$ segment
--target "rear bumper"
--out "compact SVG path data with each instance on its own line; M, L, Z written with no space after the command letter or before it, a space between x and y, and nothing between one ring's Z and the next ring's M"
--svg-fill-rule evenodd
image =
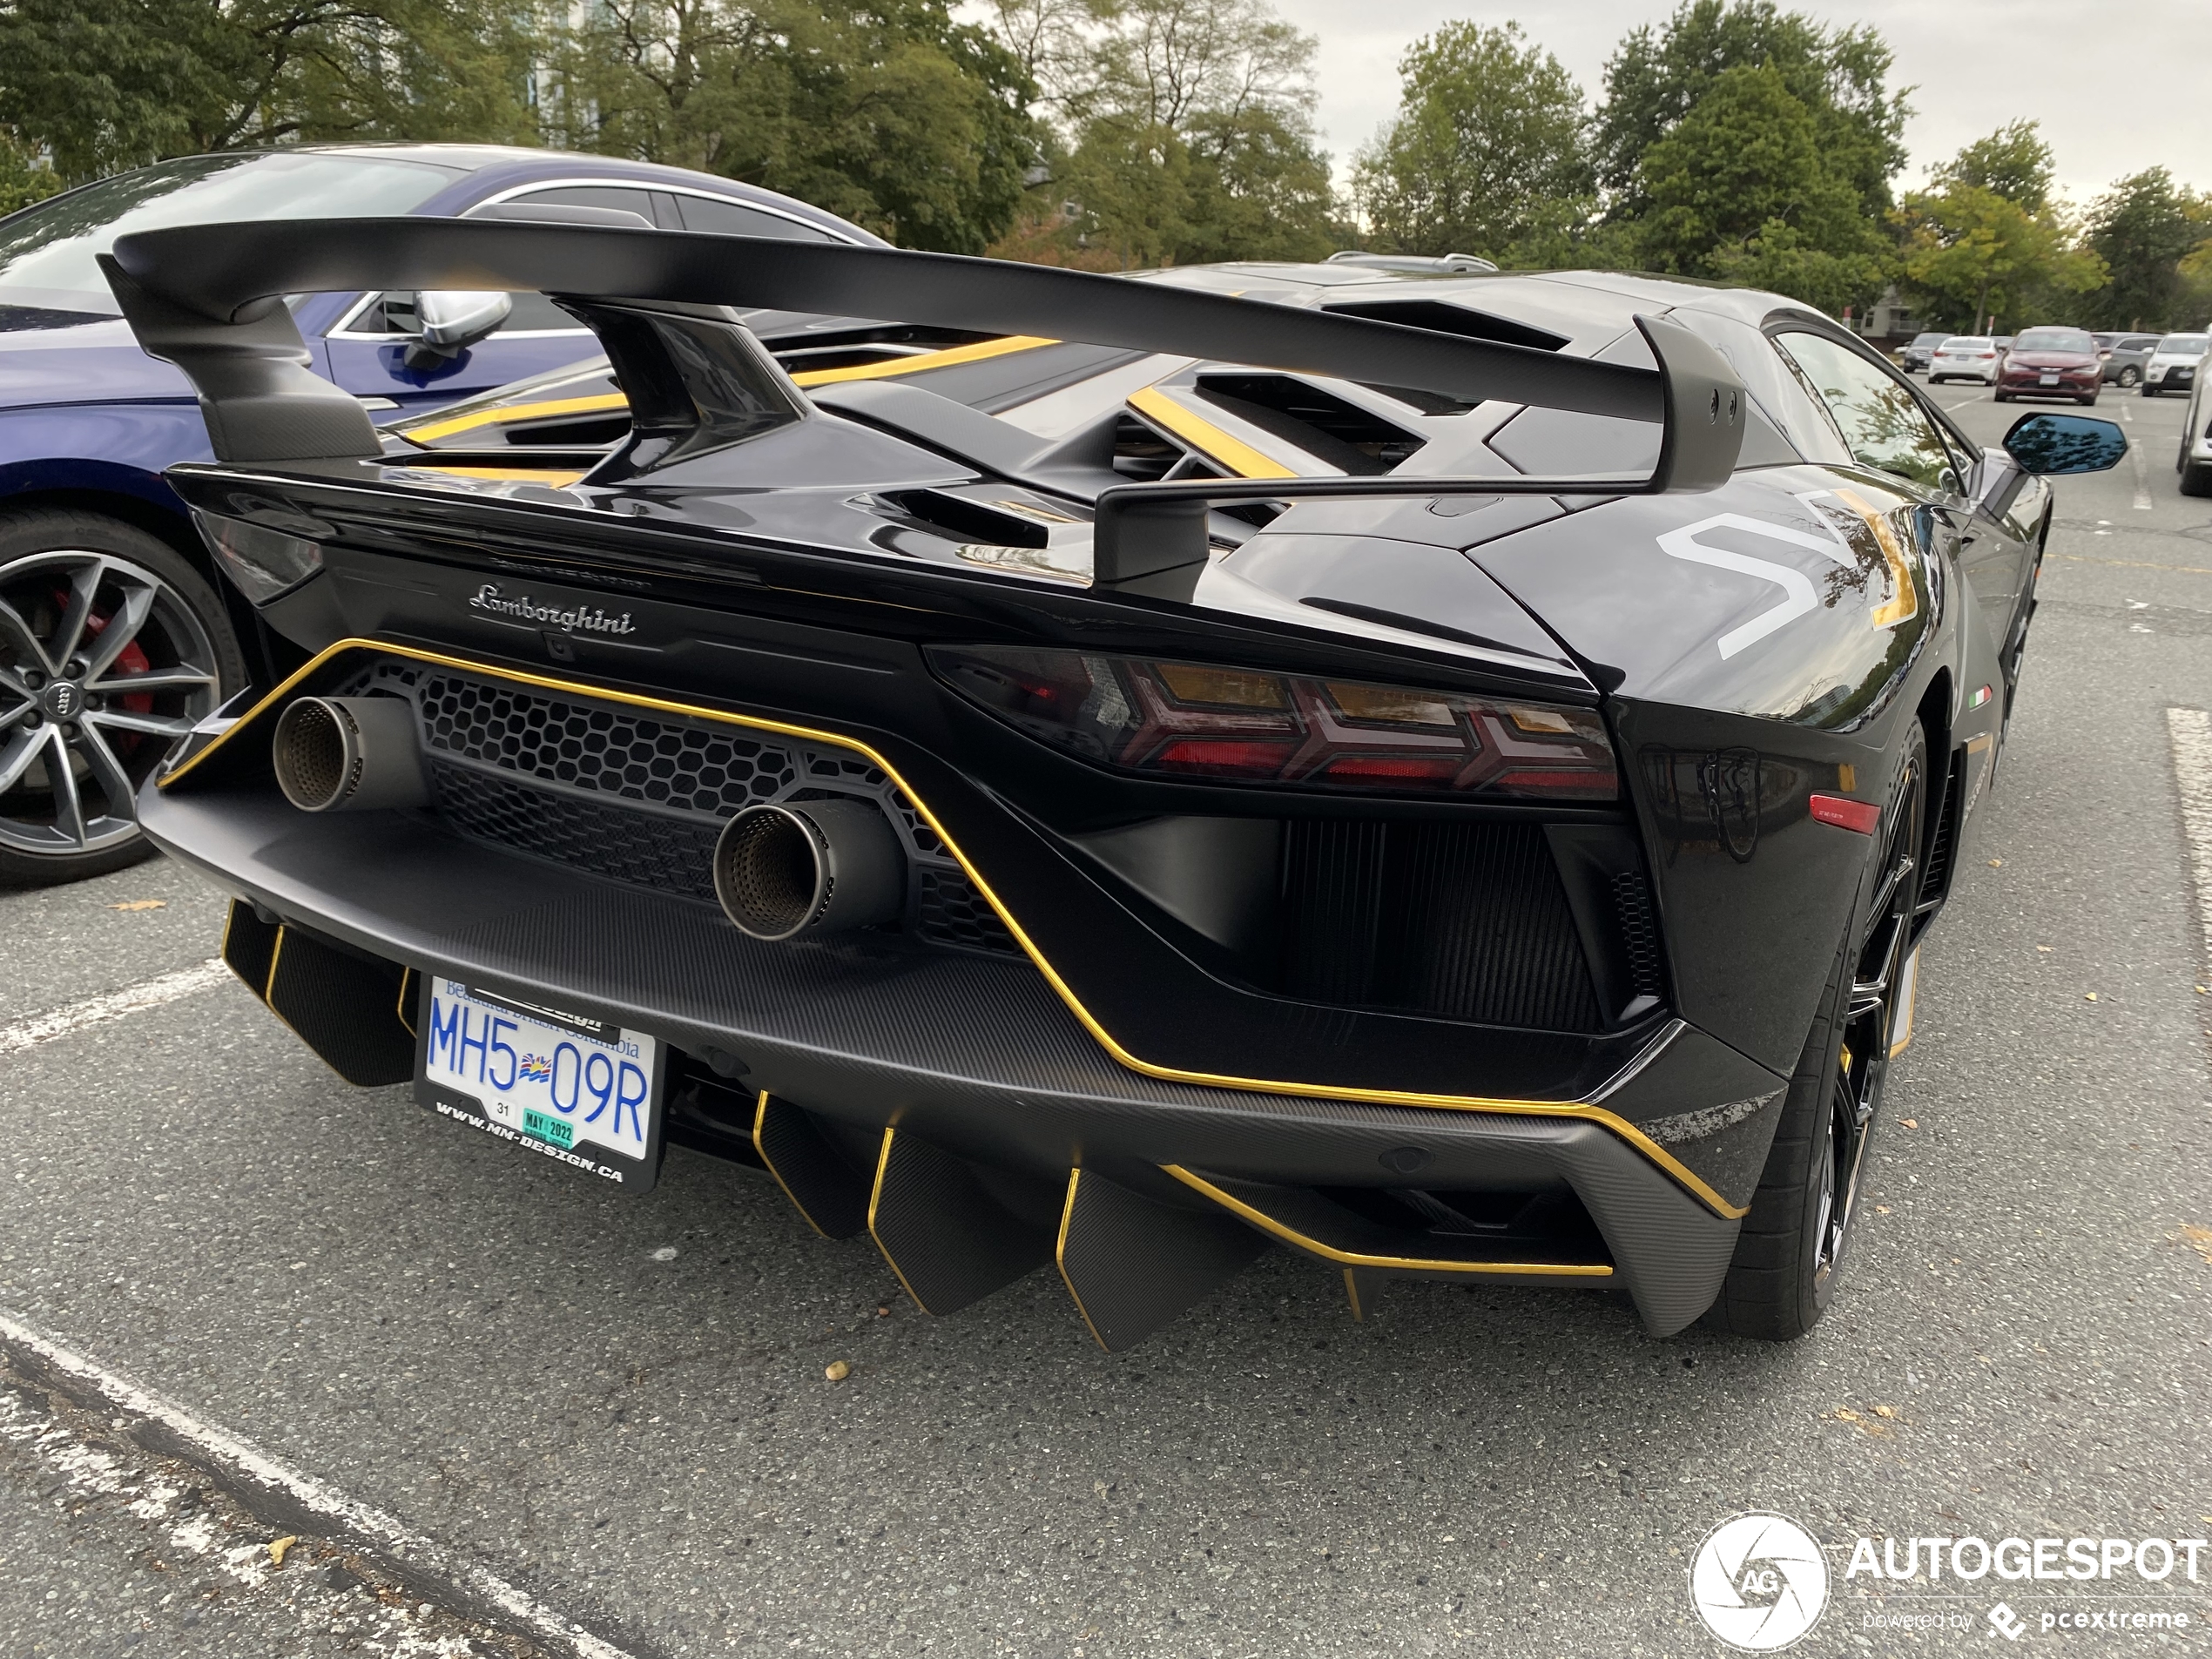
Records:
M1492 1281L1608 1285L1627 1291L1653 1332L1674 1332L1699 1316L1716 1292L1778 1114L1781 1081L1762 1072L1764 1102L1748 1111L1743 1057L1679 1022L1594 1102L1530 1103L1514 1111L1448 1110L1208 1087L1152 1077L1115 1061L1028 961L905 948L892 941L765 945L746 939L707 907L630 888L454 836L435 823L395 813L303 815L266 787L146 791L140 813L152 840L238 897L312 934L422 972L445 973L542 1001L600 1011L698 1058L718 1049L743 1062L743 1083L865 1136L892 1127L974 1163L1060 1184L1079 1166L1168 1204L1197 1204L1192 1185L1162 1173L1171 1167L1280 1189L1406 1187L1410 1157L1426 1190L1571 1189L1602 1237L1611 1273L1574 1278L1481 1269Z

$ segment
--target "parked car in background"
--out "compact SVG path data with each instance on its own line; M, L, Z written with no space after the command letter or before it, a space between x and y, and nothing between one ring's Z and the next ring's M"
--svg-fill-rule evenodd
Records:
M1930 385L1961 379L1974 380L1988 385L1995 382L2000 357L1994 341L1986 336L1952 336L1943 341L1932 353L1929 368Z
M2163 395L2169 392L2190 393L2198 377L2198 367L2209 349L2212 349L2212 334L2199 332L2163 335L2146 359L2141 395L2146 397Z
M1952 336L1941 332L1926 332L1917 335L1898 353L1900 365L1907 374L1927 371L1935 349Z
M2087 331L2075 327L2044 327L2023 331L2001 357L1994 401L2009 401L2023 397L2065 399L2086 405L2095 404L2102 382L2103 365L2096 342Z
M2132 389L2141 382L2143 367L2160 337L2155 334L2105 331L2093 332L2092 338L2097 341L2103 363L2103 381Z
M2212 394L2207 394L2207 381L2212 377L2200 373L2194 377L2176 462L2182 494L2193 496L2212 496Z
M247 604L222 583L162 469L177 462L212 459L205 423L186 377L139 349L96 261L120 234L177 224L394 214L546 219L880 246L880 239L813 206L764 190L680 169L563 152L463 145L311 146L192 157L117 175L0 219L0 881L65 880L114 868L143 855L132 799L171 741L230 696L281 669ZM594 354L597 343L580 322L539 294L377 293L302 293L289 301L315 369L379 414L421 412ZM10 717L11 675L37 690L57 679L80 683L89 699L77 718Z

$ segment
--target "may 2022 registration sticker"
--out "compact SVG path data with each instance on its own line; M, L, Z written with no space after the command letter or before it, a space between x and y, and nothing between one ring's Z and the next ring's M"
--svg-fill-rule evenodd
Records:
M652 1186L660 1159L664 1055L654 1037L576 1012L535 1004L441 976L428 978L418 1010L421 1049L416 1086L417 1101L435 1112L579 1170L639 1190Z

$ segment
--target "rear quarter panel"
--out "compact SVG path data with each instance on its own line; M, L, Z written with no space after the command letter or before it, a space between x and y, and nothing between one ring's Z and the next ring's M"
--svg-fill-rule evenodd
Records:
M1682 1015L1777 1070L1791 1067L1856 907L1875 840L1811 819L1807 798L1816 791L1885 802L1918 704L1955 647L1940 522L1899 481L1859 469L1797 465L1758 469L1707 496L1616 499L1476 549L1469 555L1549 627L1606 690L1657 887Z

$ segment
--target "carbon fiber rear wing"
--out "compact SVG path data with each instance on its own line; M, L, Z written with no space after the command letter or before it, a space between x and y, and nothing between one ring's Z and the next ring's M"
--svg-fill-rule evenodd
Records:
M1472 402L1492 400L1662 425L1659 461L1648 477L1326 478L1134 484L1107 489L1097 501L1094 577L1098 586L1175 595L1207 556L1207 511L1215 502L1360 496L1553 494L1639 495L1713 489L1733 472L1742 443L1743 388L1722 356L1685 328L1662 317L1635 317L1659 367L1655 370L1151 282L1001 261L883 248L638 229L407 217L256 222L177 227L125 235L100 263L141 346L193 381L219 460L251 463L377 456L383 447L358 401L318 375L282 297L287 293L398 288L536 290L561 298L599 327L617 301L759 307L874 317L985 334L1022 334L1419 388ZM684 361L635 361L656 334L638 330L623 350L601 329L619 378L634 400L647 381L689 380Z

